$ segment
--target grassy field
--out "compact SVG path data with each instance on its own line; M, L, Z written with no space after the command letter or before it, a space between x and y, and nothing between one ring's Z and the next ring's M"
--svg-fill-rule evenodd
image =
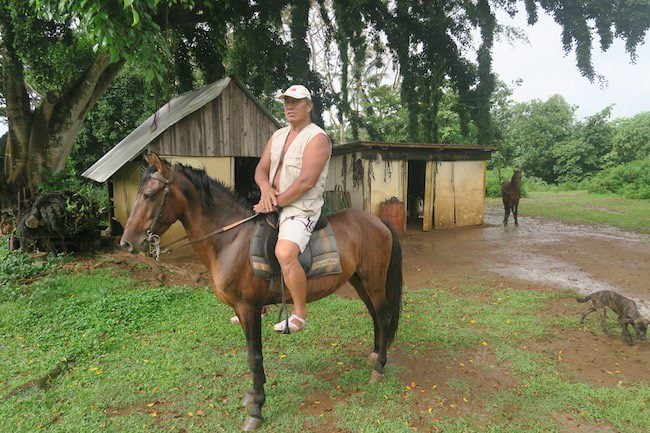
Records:
M407 371L396 362L389 364L384 382L368 386L370 369L364 360L371 348L371 322L361 301L332 296L311 306L310 330L287 338L272 333L273 317L264 318L265 364L268 382L263 432L333 431L348 432L559 432L558 414L569 414L586 426L609 425L618 433L639 433L650 425L650 381L631 383L618 387L601 387L582 382L561 367L561 361L545 357L527 344L577 326L577 315L569 318L547 313L550 304L573 301L570 293L477 287L439 288L405 292L403 318L393 352L401 359L413 358L415 371ZM238 432L246 412L237 404L250 386L242 329L227 322L231 312L206 290L177 287L139 288L129 275L106 268L85 269L66 266L67 272L55 271L29 285L6 284L0 293L0 432ZM470 368L488 375L498 370L508 384L490 392L476 389L471 377L460 373ZM443 387L458 397L453 401L439 392Z
M596 194L589 194L584 191L568 191L564 192L529 192L527 197L521 199L518 212L523 216L536 216L561 220L572 223L595 224L603 224L615 226L625 230L646 233L650 233L650 200L628 199L620 196ZM491 206L502 206L500 198L487 198L487 204Z

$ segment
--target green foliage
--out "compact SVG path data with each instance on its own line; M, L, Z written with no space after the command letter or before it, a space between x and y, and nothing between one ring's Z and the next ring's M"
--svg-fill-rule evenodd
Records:
M156 22L159 9L160 0L129 0L122 3L111 0L89 1L81 0L74 0L63 2L56 0L29 0L33 8L39 12L39 18L49 23L56 23L69 28L77 28L76 37L95 53L100 52L110 53L111 62L116 63L122 59L140 62L150 74L150 79L157 79L162 85L167 69L166 62L171 56L160 25ZM75 55L62 56L69 64L74 64ZM69 26L73 22L78 22L78 26ZM181 5L189 3L180 1ZM47 54L40 56L47 58Z
M26 252L21 249L10 251L7 246L8 240L0 237L0 300L13 297L17 294L15 290L16 289L14 283L26 279L40 276L46 273L51 267L51 263L46 260L35 259Z
M66 197L66 204L65 225L68 230L68 234L76 234L95 230L100 223L106 224L108 216L107 211L110 205L107 188L92 181L82 179L77 175L72 158L69 157L65 169L55 174L50 172L43 183L38 186L41 192L55 192L64 191L68 193Z
M590 192L601 193L611 193L620 194L627 198L646 199L650 199L650 156L642 160L634 161L600 171L594 176L583 183Z
M81 173L87 169L157 110L154 88L145 80L145 74L141 68L136 65L128 64L120 73L111 87L102 97L88 114L87 119L79 133L72 151L72 156L74 169L77 173Z
M608 118L611 113L611 106L607 108L596 114L587 118L584 122L578 122L570 137L565 140L555 143L551 150L551 154L555 162L554 166L555 182L578 182L602 168L604 156L611 150L612 136L614 129Z
M509 163L513 163L521 166L527 175L538 177L547 182L554 182L557 178L556 167L556 158L553 154L554 147L569 140L574 132L574 115L575 107L570 106L561 95L554 95L545 101L535 100L528 102L514 104L511 109L503 112L498 120L503 136L503 141L500 146L500 152ZM570 153L571 143L563 146Z
M620 120L616 123L611 152L607 157L612 164L617 164L630 162L634 160L641 160L650 155L650 112L645 112L636 115L632 118Z

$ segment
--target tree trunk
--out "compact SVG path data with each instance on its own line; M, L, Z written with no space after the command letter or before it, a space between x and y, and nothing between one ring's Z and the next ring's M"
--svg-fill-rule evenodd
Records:
M16 91L7 93L7 109L9 125L9 131L5 154L5 172L8 190L17 191L24 188L33 192L38 184L42 181L47 171L58 172L64 168L76 137L88 112L107 89L123 66L124 62L110 63L110 55L100 54L78 82L61 95L53 92L42 99L36 109L32 112L29 106L21 103L20 93L26 94L22 73L22 66L10 69L5 67L5 85L9 82ZM10 94L16 96L14 101L10 98Z

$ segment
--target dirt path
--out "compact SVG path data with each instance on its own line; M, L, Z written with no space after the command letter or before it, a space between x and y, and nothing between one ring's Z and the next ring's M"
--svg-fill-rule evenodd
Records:
M499 208L486 208L484 226L457 229L439 230L425 233L410 229L403 237L405 256L405 279L410 288L426 287L444 282L456 285L473 284L480 282L522 286L533 288L551 288L572 289L582 294L605 289L614 290L635 300L643 315L650 316L650 235L626 232L607 226L596 226L572 225L550 220L521 216L519 227L501 225L503 211Z

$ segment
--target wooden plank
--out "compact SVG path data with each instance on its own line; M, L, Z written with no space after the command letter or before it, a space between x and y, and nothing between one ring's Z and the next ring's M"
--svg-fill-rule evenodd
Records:
M446 161L435 162L434 214L434 224L435 228L445 228L454 227L455 223L454 213L455 209L454 202L453 163Z
M434 182L435 162L431 161L427 161L426 164L425 180L424 203L423 231L429 231L432 229L433 219L434 195Z
M484 209L484 162L480 161L458 161L453 163L454 169L455 218L456 226L460 227L474 225L479 225L483 223Z

